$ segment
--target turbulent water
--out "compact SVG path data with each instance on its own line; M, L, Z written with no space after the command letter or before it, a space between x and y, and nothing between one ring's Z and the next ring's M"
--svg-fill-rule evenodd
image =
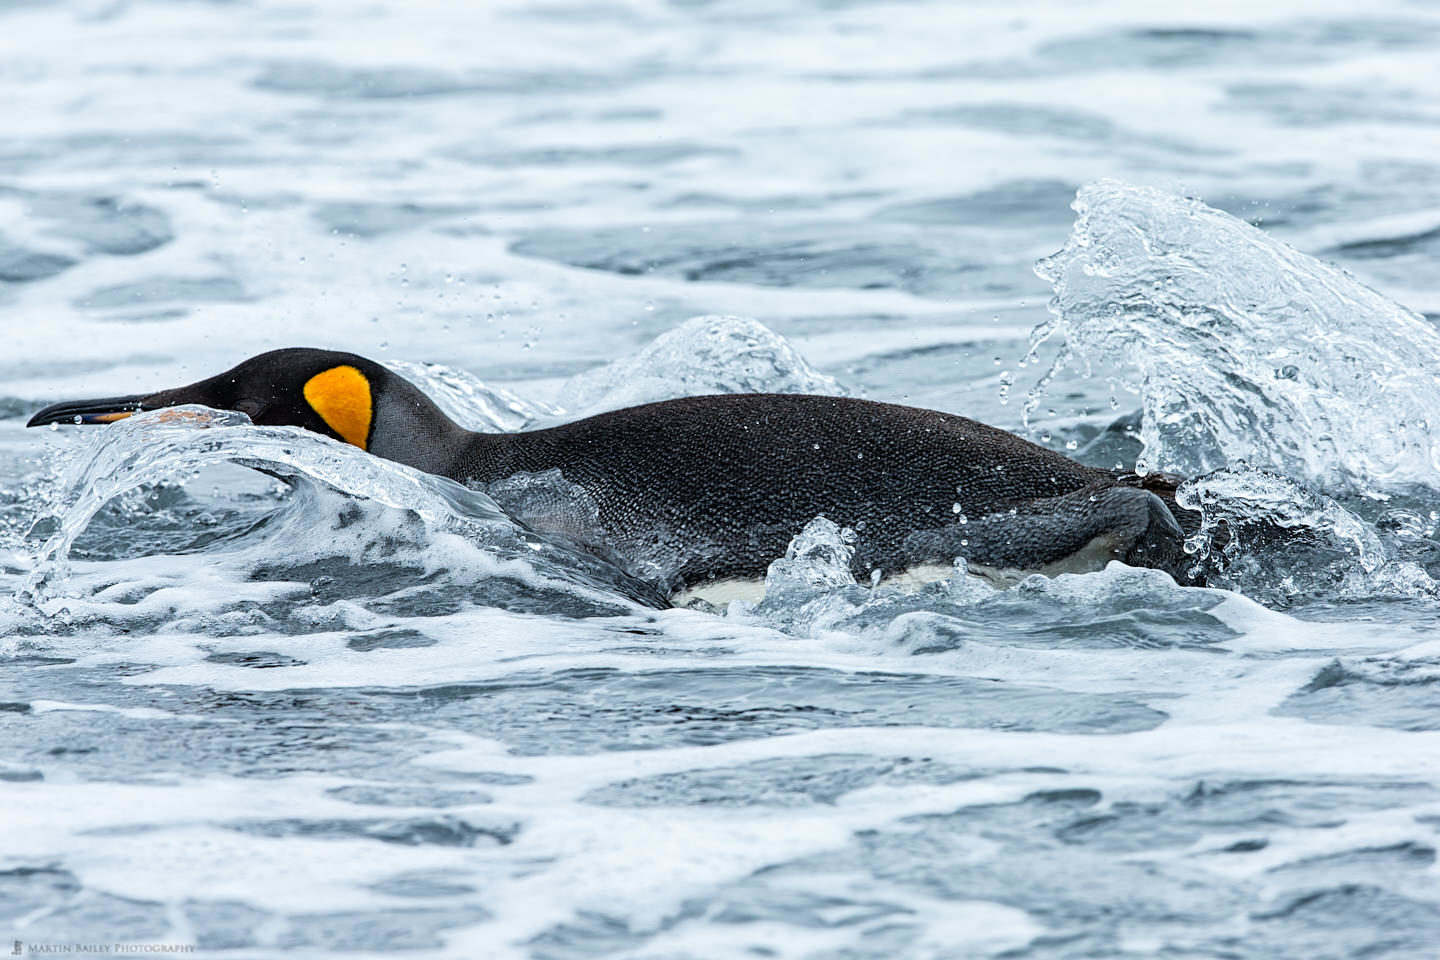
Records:
M197 3L0 1L0 626L0 935L23 953L129 943L248 958L345 955L524 958L1434 958L1440 939L1440 387L1440 8L1420 3L1141 4L778 2ZM845 394L939 408L1003 426L1097 466L1183 471L1181 501L1206 515L1188 550L1208 589L1122 566L997 590L963 573L908 594L855 584L845 563L860 532L816 519L771 566L765 600L717 611L666 609L649 585L517 522L484 495L305 433L198 408L82 431L21 428L44 402L177 386L289 344L351 349L394 366L470 427L513 431L664 397L745 390Z

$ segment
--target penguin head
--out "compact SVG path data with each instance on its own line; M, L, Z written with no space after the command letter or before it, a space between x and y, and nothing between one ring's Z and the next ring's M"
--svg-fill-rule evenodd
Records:
M122 420L139 411L193 404L243 412L257 425L296 425L340 440L378 455L425 468L426 453L452 433L461 431L418 388L381 365L354 354L310 348L293 348L270 351L252 358L223 373L189 385L146 394L57 403L38 412L26 426L56 423L101 424Z

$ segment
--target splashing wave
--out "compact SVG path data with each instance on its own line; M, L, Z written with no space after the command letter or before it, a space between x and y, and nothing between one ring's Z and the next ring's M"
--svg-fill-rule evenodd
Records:
M1297 251L1240 220L1188 197L1102 180L1081 190L1074 205L1079 215L1065 248L1036 265L1037 274L1053 284L1052 319L1035 329L1032 345L1060 336L1065 344L1056 366L1030 398L1031 411L1057 369L1077 359L1088 362L1123 356L1118 385L1141 394L1144 417L1140 432L1144 448L1136 469L1197 474L1241 463L1267 468L1338 493L1380 495L1410 484L1436 485L1440 474L1440 435L1430 421L1440 406L1440 337L1425 319L1355 280L1343 271Z

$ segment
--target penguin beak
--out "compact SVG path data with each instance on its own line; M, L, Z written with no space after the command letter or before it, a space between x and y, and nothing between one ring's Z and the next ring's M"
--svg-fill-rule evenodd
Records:
M91 424L106 424L127 418L140 410L161 405L147 402L154 400L154 395L134 395L120 397L61 402L47 407L35 414L27 423L27 428L56 423Z
M85 400L67 401L51 405L39 411L27 423L28 427L56 424L107 424L126 419L139 412L193 404L214 407L219 405L214 384L228 374L182 387L162 390L154 393Z

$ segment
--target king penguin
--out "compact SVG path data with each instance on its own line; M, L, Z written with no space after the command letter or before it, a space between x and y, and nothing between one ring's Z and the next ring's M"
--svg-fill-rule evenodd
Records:
M140 411L190 404L243 412L256 424L301 426L385 458L483 490L517 521L539 532L561 535L658 588L676 603L758 597L768 565L809 521L820 515L858 532L851 570L860 582L919 581L947 578L962 557L970 572L1002 583L1028 575L1096 571L1113 559L1182 576L1184 534L1198 525L1198 515L1176 506L1176 476L1126 474L1089 467L1017 436L957 415L859 399L802 395L750 394L689 397L630 407L544 429L502 434L475 433L454 423L416 386L376 362L349 353L295 347L267 352L199 383L149 394L59 403L41 410L27 424L112 423Z

